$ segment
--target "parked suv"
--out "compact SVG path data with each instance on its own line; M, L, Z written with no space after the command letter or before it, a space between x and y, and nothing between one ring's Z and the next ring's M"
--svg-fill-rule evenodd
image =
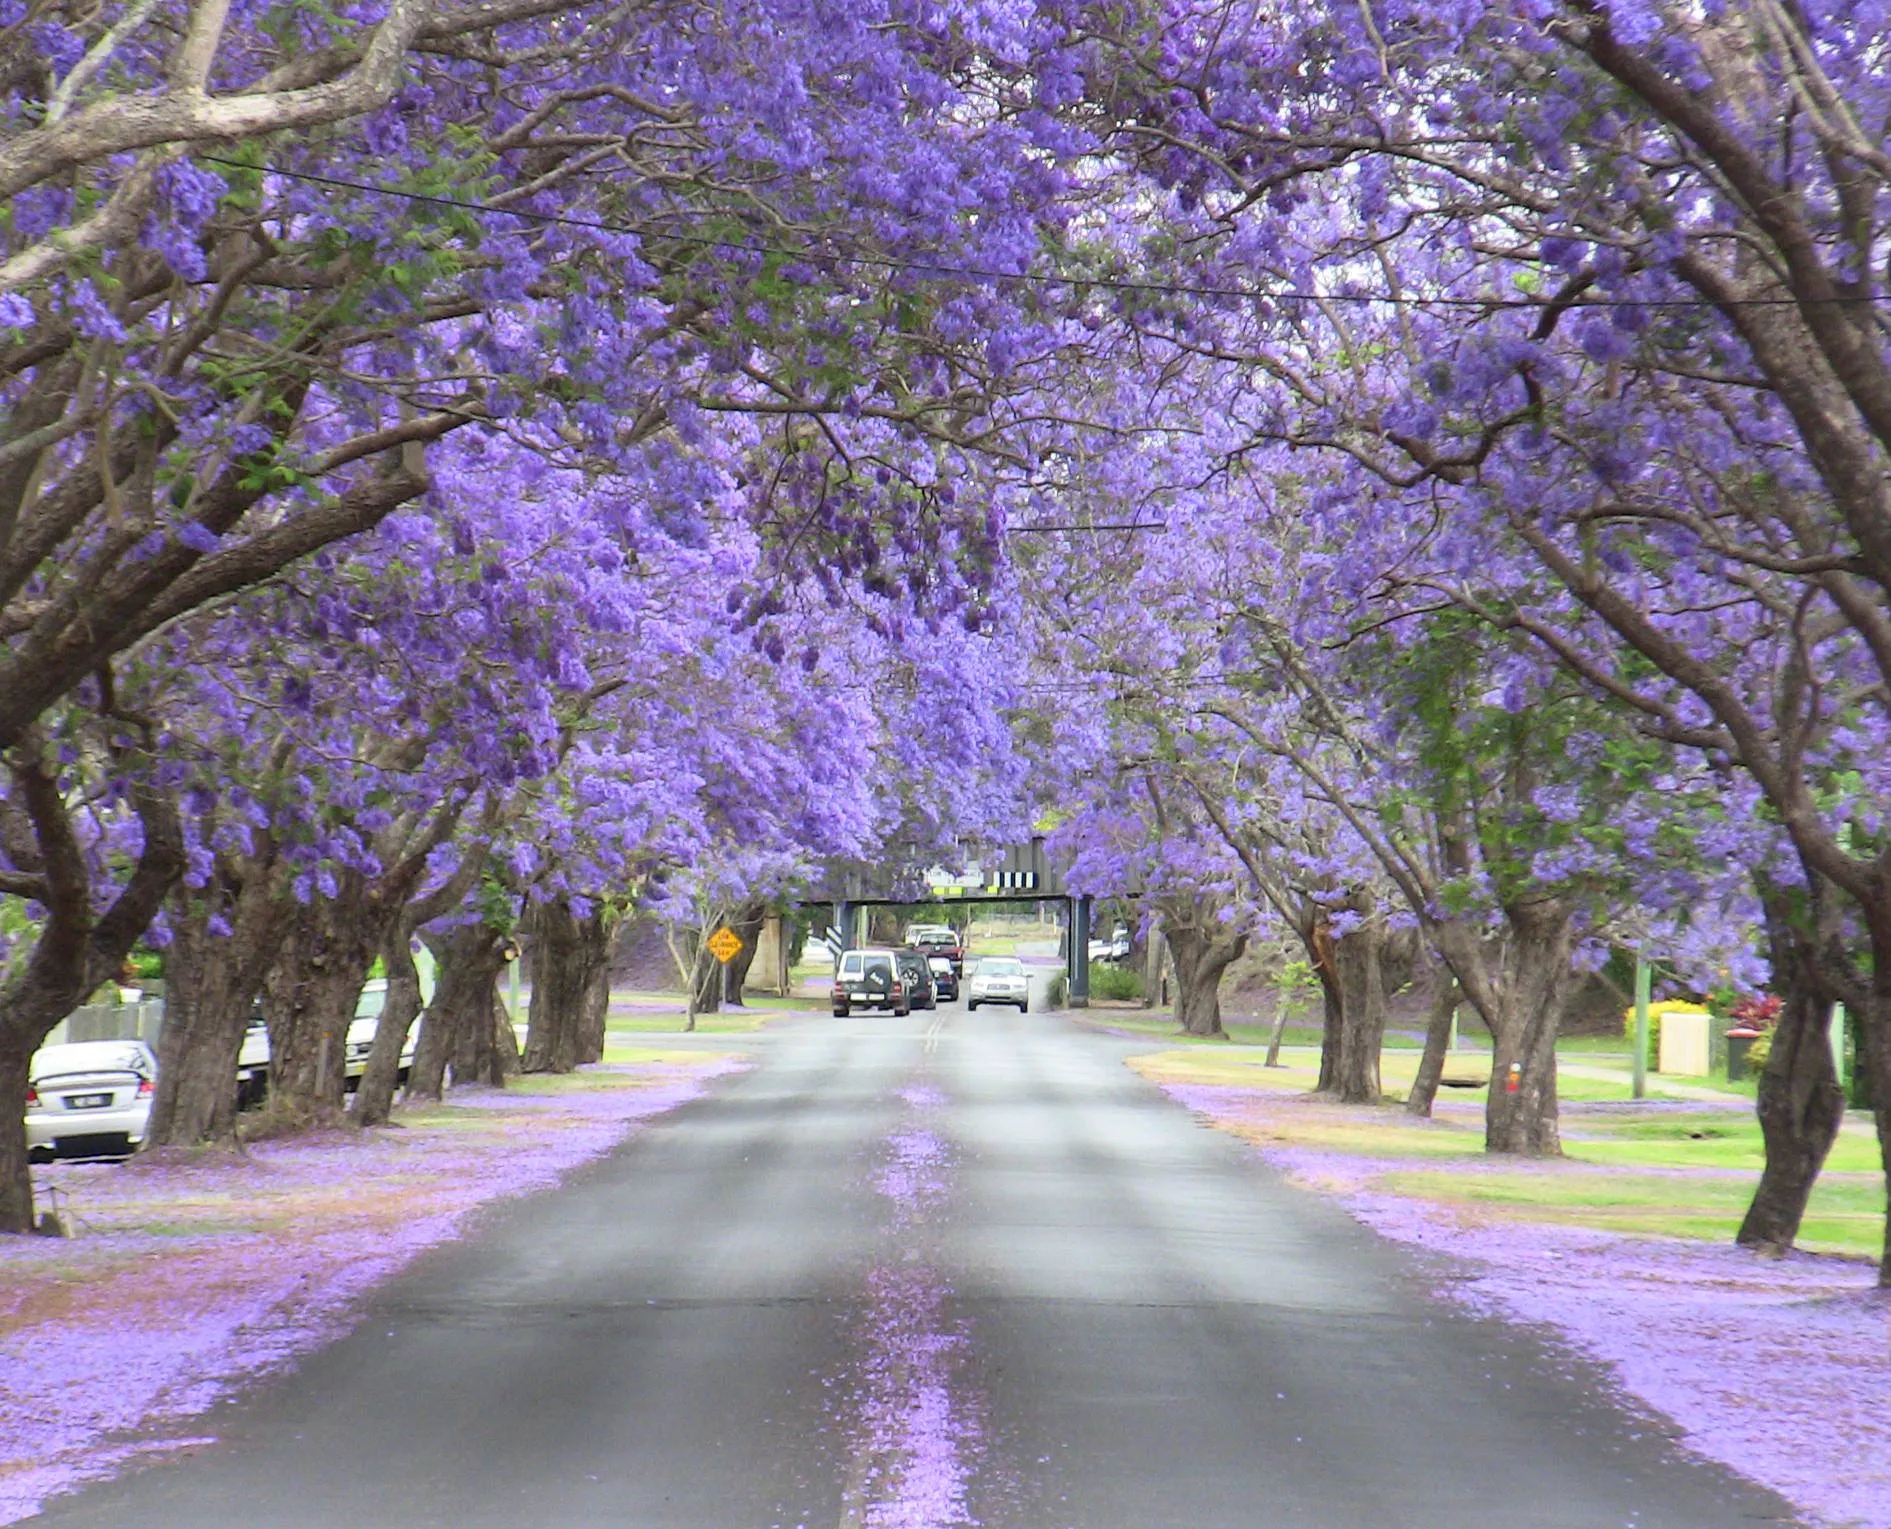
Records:
M912 954L887 948L863 948L843 952L837 967L832 992L832 1011L835 1017L845 1017L855 1008L889 1008L897 1015L906 1015L913 1005L907 972L902 971L900 957Z

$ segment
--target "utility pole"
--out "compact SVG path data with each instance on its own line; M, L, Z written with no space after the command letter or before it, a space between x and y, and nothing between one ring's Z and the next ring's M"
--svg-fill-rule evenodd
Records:
M1649 1025L1649 1003L1651 987L1651 969L1645 957L1638 952L1636 958L1634 980L1634 1043L1632 1061L1632 1097L1639 1100L1645 1098Z

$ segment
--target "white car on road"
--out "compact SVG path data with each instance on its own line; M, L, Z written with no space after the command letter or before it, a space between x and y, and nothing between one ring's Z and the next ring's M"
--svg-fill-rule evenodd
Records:
M124 1156L136 1150L144 1138L155 1091L156 1059L150 1047L138 1039L65 1043L43 1047L30 1060L25 1124L30 1157L41 1160L57 1156Z
M966 1004L968 1009L975 1010L982 1004L999 1004L1014 1005L1022 1012L1028 1012L1029 998L1029 981L1022 962L1014 957L990 956L979 959L973 968L966 987Z

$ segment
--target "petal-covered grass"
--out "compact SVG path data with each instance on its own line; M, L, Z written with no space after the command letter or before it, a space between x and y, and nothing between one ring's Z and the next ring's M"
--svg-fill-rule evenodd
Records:
M1317 1035L1311 1044L1283 1046L1278 1067L1265 1066L1265 1047L1179 1037L1167 1023L1128 1028L1111 1020L1104 1029L1171 1042L1171 1049L1139 1062L1148 1075L1159 1078L1171 1070L1179 1080L1226 1083L1275 1091L1305 1093L1317 1079L1319 1056ZM1627 1101L1632 1097L1628 1056L1577 1045L1561 1058L1557 1089L1561 1098L1569 1102ZM1464 1048L1450 1056L1444 1069L1441 1100L1483 1104L1490 1078L1490 1052ZM1658 1100L1702 1099L1732 1103L1751 1099L1751 1091L1698 1079L1672 1079L1651 1073L1647 1080L1647 1098ZM1417 1074L1419 1050L1388 1045L1381 1059L1382 1080L1389 1099L1402 1100Z
M730 1055L612 1049L633 1054L568 1077L532 1077L507 1090L459 1089L444 1106L401 1113L394 1127L372 1131L334 1130L258 1143L243 1151L165 1152L127 1162L53 1165L34 1171L42 1201L54 1201L75 1232L69 1239L0 1238L0 1524L28 1516L47 1498L153 1452L192 1447L211 1404L348 1329L364 1295L428 1248L461 1234L480 1205L554 1185L571 1168L609 1152L640 1122L696 1096L709 1078L740 1064Z
M1413 1120L1396 1108L1349 1109L1306 1098L1315 1076L1310 1068L1265 1069L1238 1054L1175 1050L1138 1057L1131 1065L1159 1083L1189 1090L1228 1088L1234 1096L1212 1112L1226 1128L1262 1147L1291 1146L1373 1160L1372 1186L1435 1201L1568 1224L1693 1238L1732 1239L1763 1166L1763 1141L1750 1104L1738 1101L1651 1100L1643 1105L1566 1099L1562 1124L1566 1157L1552 1162L1488 1158L1482 1146L1482 1090L1444 1090L1431 1120ZM1841 1135L1815 1191L1800 1246L1809 1251L1875 1258L1883 1238L1885 1199L1875 1139L1866 1120L1855 1118ZM1418 1170L1441 1159L1456 1161L1451 1171L1427 1174Z
M1484 1156L1479 1095L1441 1095L1433 1121L1413 1121L1396 1108L1345 1107L1306 1097L1309 1074L1261 1069L1226 1053L1178 1048L1133 1059L1130 1064L1213 1124L1247 1141L1298 1184L1338 1196L1356 1217L1393 1239L1453 1256L1473 1272L1447 1283L1444 1294L1476 1309L1552 1327L1577 1351L1606 1364L1632 1397L1673 1417L1691 1447L1779 1491L1817 1523L1848 1529L1891 1529L1891 1297L1875 1289L1874 1261L1885 1233L1885 1193L1869 1121L1849 1120L1813 1198L1797 1254L1771 1260L1731 1245L1763 1162L1750 1102L1707 1098L1570 1104L1562 1122L1567 1158L1542 1163Z

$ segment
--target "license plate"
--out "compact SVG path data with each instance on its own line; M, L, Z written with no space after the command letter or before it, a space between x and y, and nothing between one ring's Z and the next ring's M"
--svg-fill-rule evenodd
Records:
M91 1109L108 1107L112 1101L112 1093L99 1093L77 1094L67 1096L65 1102L68 1109Z

